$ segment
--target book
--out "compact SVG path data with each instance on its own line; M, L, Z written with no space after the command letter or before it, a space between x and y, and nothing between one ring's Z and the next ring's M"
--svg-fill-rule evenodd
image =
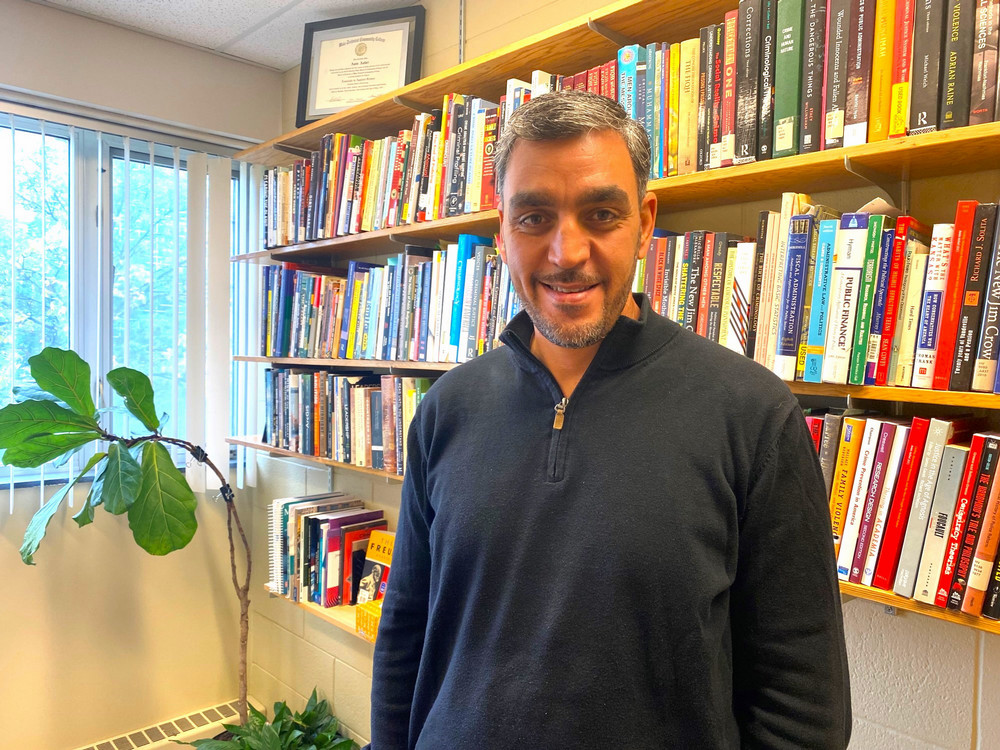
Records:
M825 486L825 493L828 498L832 496L834 470L836 465L838 451L840 445L842 420L846 416L854 416L861 413L859 409L829 408L823 416L823 426L818 454Z
M846 516L855 483L855 477L866 427L865 417L844 416L837 455L832 477L831 499L830 503L835 552L839 555L842 537L846 523Z
M972 75L972 52L975 23L974 5L973 0L949 0L945 10L947 20L942 63L938 128L942 130L969 125L970 91Z
M760 44L761 14L762 0L740 0L739 5L738 25L740 42L737 46L736 91L736 109L734 163L739 164L755 161L757 157L757 122L759 107L759 90L761 55Z
M912 598L916 582L916 573L927 529L933 492L938 478L945 445L963 438L968 426L960 426L957 431L955 419L932 418L930 424L924 451L916 481L911 508L901 549L893 591L901 596Z
M963 540L967 527L973 504L978 502L977 519L980 517L992 472L996 464L998 443L992 436L982 433L977 433L972 440L964 474L956 502L952 523L945 541L945 547L938 584L933 603L942 608L946 607L952 584L954 580ZM989 448L986 441L990 441Z
M816 267L813 288L812 302L810 307L809 326L802 379L806 382L822 383L822 370L830 309L830 290L834 249L839 219L820 220L817 239Z
M917 570L914 600L934 605L946 546L946 539L950 529L966 464L970 457L970 446L948 445L944 449L939 477L936 484L930 510L929 521Z
M361 573L356 600L358 604L370 601L375 601L384 598L388 583L391 566L395 534L384 530L373 529L369 538L365 556L365 561Z
M974 217L978 202L964 200L958 202L954 221L950 247L949 268L941 308L939 337L932 382L932 387L936 390L947 390L949 386L953 367L960 316L962 312L964 287L969 271L970 248Z
M969 111L969 124L979 124L994 121L996 112L997 90L998 49L1000 26L1000 3L996 0L979 0L975 5L975 29L973 39L972 78Z
M930 230L925 235L914 223L908 229L906 253L908 257L901 286L899 316L890 363L890 372L894 385L907 387L911 386L917 337L921 321L920 317L930 244Z
M885 321L888 305L888 290L895 245L895 223L887 216L883 223L877 265L865 364L864 385L875 385L880 355L883 350L882 341L885 331Z
M893 491L883 537L882 544L872 581L873 586L886 590L892 590L896 576L900 552L911 509L913 494L922 459L931 420L923 417L915 417L911 420L910 431L901 461L895 487Z
M822 382L847 384L853 348L858 304L866 259L866 248L870 218L868 213L850 213L842 215L838 229L831 276L830 311L822 374Z
M911 63L912 58L915 4L917 0L896 0L895 34L894 38L889 133L889 139L906 135L909 111L910 97Z
M954 565L954 573L950 579L945 607L951 610L959 610L963 601L976 547L981 530L988 500L994 493L994 482L997 462L1000 457L1000 440L993 434L985 439L979 471L973 495L968 507L968 516L957 540Z
M896 32L896 5L906 0L880 0L875 5L874 27L871 70L871 81L868 134L866 142L874 142L887 139L890 128L893 77L894 47Z
M790 220L785 264L783 273L784 287L779 314L780 325L773 370L778 377L788 381L794 380L802 326L802 319L807 272L809 263L809 252L814 230L814 217L808 214L792 216Z
M952 237L954 228L954 224L935 224L932 231L931 245L924 286L923 299L921 305L919 334L915 351L914 368L911 385L914 387L931 388L940 334L943 299L946 291L949 269L952 259Z
M900 424L896 427L885 469L885 475L873 515L870 539L864 562L860 582L864 585L871 587L890 510L893 493L898 475L903 462L904 452L909 439L910 425Z
M972 558L960 611L973 616L980 616L997 554L998 543L1000 543L1000 483L994 482L990 488Z
M802 105L798 151L803 154L823 149L822 134L822 125L824 117L824 105L823 98L825 65L827 0L805 0L804 42L802 57Z
M852 574L852 565L855 559L862 521L868 498L877 455L881 451L884 465L891 439L887 441L879 441L887 421L872 417L866 420L849 501L846 508L837 561L837 573L840 580L849 580ZM860 577L860 561L857 572ZM858 558L863 560L863 553Z
M910 98L908 134L917 134L937 130L940 98L941 66L943 54L945 11L946 5L945 0L926 0L916 6L915 11L911 68Z
M993 392L996 379L1000 327L998 323L1000 319L1000 231L994 230L993 244L991 249L986 291L983 307L981 324L971 387L973 391L986 392Z
M777 52L775 60L774 89L774 142L773 157L779 157L798 154L802 107L802 89L805 0L783 0L777 4Z
M851 0L829 0L827 14L826 52L825 57L824 117L823 130L824 147L827 149L839 147L843 144L847 90L848 50Z
M884 247L882 228L887 218L880 214L871 214L869 218L869 225L865 243L864 263L861 275L861 284L858 296L855 326L848 378L848 383L852 385L860 385L864 383L868 352L868 347L878 270L880 265L880 257L888 249Z
M984 308L987 278L991 266L993 239L997 224L997 203L982 203L976 207L971 229L969 252L956 336L955 353L949 381L949 390L971 391L976 359L976 350Z
M886 494L885 487L888 478L890 454L892 450L898 425L889 419L881 424L876 441L869 483L859 510L860 516L855 547L849 569L848 580L853 583L861 582L872 539L876 516L882 503L882 496Z
M343 525L339 528L342 563L340 598L339 604L352 605L357 604L357 598L369 540L373 532L377 530L383 531L387 530L387 522L383 519L371 519Z
M875 4L864 0L852 0L850 15L848 44L847 87L845 106L844 146L858 145L867 142L871 87L874 32Z
M777 0L761 0L760 51L759 107L757 121L757 160L771 159L774 134L775 63L777 51Z

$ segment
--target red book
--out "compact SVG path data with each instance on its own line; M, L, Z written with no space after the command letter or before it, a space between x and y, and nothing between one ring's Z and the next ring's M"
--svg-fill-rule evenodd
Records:
M916 0L897 0L895 22L894 53L891 85L889 138L905 137L908 121L908 111L910 86L914 8Z
M985 434L977 433L972 440L965 470L957 499L953 522L946 544L941 573L934 603L938 607L946 608L962 546L962 540L968 525L974 501L978 504L980 513L991 482L1000 443L994 439L992 449L984 452Z
M971 560L965 592L961 606L961 612L978 617L981 613L989 583L1000 540L1000 491L1000 485L994 482L988 494L974 554Z
M662 309L664 292L664 281L667 251L667 237L653 237L651 241L651 252L655 252L655 275L653 293L653 309L658 311Z
M493 156L498 133L498 123L499 113L497 108L490 107L486 110L484 124L483 153L483 164L481 184L480 207L481 211L491 210L497 206Z
M574 75L574 90L586 91L587 87L588 71L582 71Z
M930 418L914 417L894 489L885 528L881 549L872 582L872 586L890 591L893 589L900 552L909 516L914 491L930 423Z
M872 536L876 511L882 491L888 466L888 460L897 426L894 422L886 422L882 425L878 440L867 494L850 574L848 582L860 584Z
M602 66L595 66L587 71L587 91L591 93L601 94L601 70Z
M355 580L360 581L360 575L364 565L365 555L369 539L373 530L387 530L387 523L383 520L378 521L371 521L344 526L340 528L342 563L341 592L341 604L356 604L356 591Z
M974 216L978 202L973 200L958 201L951 247L951 261L949 265L946 289L941 305L939 340L933 375L932 388L936 390L947 390L950 382L956 344L957 330L963 302L962 297L966 278Z
M400 130L396 139L396 148L392 170L389 199L386 214L386 221L384 225L386 228L395 227L397 223L397 215L405 156L405 152L409 147L410 141L408 131Z
M704 337L708 335L708 311L711 286L713 258L716 233L707 231L704 234L704 253L702 263L702 274L700 280L700 293L696 323L696 333Z
M824 415L806 415L805 419L816 448L817 452L819 451L824 422Z
M964 598L975 552L989 499L994 493L996 463L1000 449L1000 440L992 436L984 443L983 456L976 486L968 512L968 519L961 537L954 569L954 573L950 580L949 589L945 606L950 610L959 610Z
M726 14L724 19L725 27L724 37L725 43L722 110L722 145L721 166L732 166L735 147L736 87L736 62L738 10L733 10Z
M907 230L908 224L914 221L911 216L899 216L896 221L890 268L890 272L886 295L883 329L879 349L875 375L875 386L887 386L888 369L898 316L901 286L906 259L905 254Z
M617 101L617 60L616 58L606 63L602 67L602 76L606 68L607 74L607 82L605 87L603 87L602 94L607 97Z

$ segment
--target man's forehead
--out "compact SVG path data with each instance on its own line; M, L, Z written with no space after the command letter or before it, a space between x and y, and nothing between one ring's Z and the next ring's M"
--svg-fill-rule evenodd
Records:
M522 189L518 189L514 185L508 201L509 207L514 209L524 207L549 207L568 199L577 205L608 204L627 204L629 200L629 193L622 186L612 183L581 187L577 190L563 191L558 191L542 187L534 188L526 186Z

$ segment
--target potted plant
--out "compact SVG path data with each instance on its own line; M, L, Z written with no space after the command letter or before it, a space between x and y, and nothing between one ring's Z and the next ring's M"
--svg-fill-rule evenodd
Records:
M146 431L136 435L116 435L105 430L91 395L91 369L75 351L48 347L28 360L35 387L15 388L16 401L0 409L0 447L5 465L32 468L57 459L66 459L88 446L97 444L95 452L76 477L55 493L31 518L19 553L24 563L31 564L52 517L59 509L71 488L93 470L94 476L88 498L73 518L80 528L93 522L99 506L114 515L126 514L136 543L150 554L164 555L187 545L197 530L195 493L174 463L166 445L181 446L197 461L207 465L217 477L226 507L232 581L240 606L238 702L240 723L247 724L247 652L249 617L249 586L252 563L250 546L237 511L234 494L226 477L199 446L161 433L162 421L155 406L152 386L147 375L124 366L107 372L107 381ZM238 580L234 527L245 552L246 570L242 583Z
M327 700L318 700L315 688L304 710L293 714L284 701L274 703L274 718L269 722L264 714L250 706L250 718L240 726L224 725L231 737L227 739L201 739L187 744L203 750L357 750L358 746L353 740L343 737L338 733L339 721L331 715Z

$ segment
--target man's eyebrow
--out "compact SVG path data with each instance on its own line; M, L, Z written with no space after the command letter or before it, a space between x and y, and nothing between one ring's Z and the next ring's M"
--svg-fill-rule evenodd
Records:
M627 204L629 201L629 194L623 189L616 185L608 185L591 188L587 190L578 198L577 203L580 205L587 205L604 203L619 204Z
M555 204L555 200L549 193L540 191L520 191L511 196L508 202L509 208L514 210L521 209L528 207L550 207Z

